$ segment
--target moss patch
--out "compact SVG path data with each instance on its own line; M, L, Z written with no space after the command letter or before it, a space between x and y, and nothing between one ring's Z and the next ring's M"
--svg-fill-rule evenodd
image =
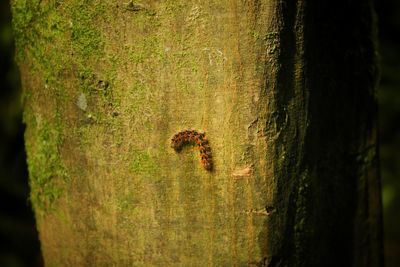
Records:
M42 210L50 208L53 202L61 195L62 191L61 187L59 185L60 182L58 178L65 180L67 176L66 170L61 162L59 149L62 142L60 131L49 122L42 120L36 120L33 128L32 136L35 136L35 139L31 146L27 149L28 153L28 165L30 177L31 195L31 200L36 210L38 208Z
M144 174L149 175L153 175L157 173L158 167L155 160L153 158L149 153L150 152L144 151L136 150L131 153L131 160L129 165L129 169L131 172L144 175Z
M24 119L28 129L26 139L31 188L31 199L35 207L42 208L48 208L61 195L60 181L57 177L66 178L66 172L61 163L59 148L62 142L62 133L65 126L65 118L71 110L71 105L76 105L76 93L70 88L77 87L89 98L91 91L101 92L99 97L104 98L107 103L111 101L111 97L105 93L109 84L108 79L97 80L95 85L92 80L85 79L83 83L79 83L79 77L84 74L84 77L94 77L93 62L102 60L104 45L101 33L97 27L97 20L104 20L106 6L102 1L94 0L74 0L67 3L57 0L12 0L13 28L16 45L16 58L19 65L29 69L32 78L23 82ZM56 114L52 119L51 114Z

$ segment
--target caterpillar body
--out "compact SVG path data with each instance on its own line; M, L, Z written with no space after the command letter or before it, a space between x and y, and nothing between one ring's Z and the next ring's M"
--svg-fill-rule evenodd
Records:
M208 141L204 133L199 131L193 130L182 130L174 135L171 140L171 146L175 151L180 152L184 145L190 144L192 145L196 145L200 152L201 162L202 166L208 171L211 171L213 167L212 155L210 146Z

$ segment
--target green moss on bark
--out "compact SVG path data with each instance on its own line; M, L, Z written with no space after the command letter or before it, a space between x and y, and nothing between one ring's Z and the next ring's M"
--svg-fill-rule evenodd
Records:
M37 211L50 208L55 200L61 195L63 182L67 176L61 157L60 145L63 141L61 134L66 127L70 127L64 119L68 111L63 108L71 102L76 103L76 93L70 89L71 83L66 81L64 77L93 76L93 65L87 62L101 60L104 48L101 33L96 27L96 20L105 14L105 4L101 1L71 1L67 3L55 0L44 1L34 0L12 0L13 26L16 45L16 59L19 65L28 67L31 75L34 79L23 80L23 102L25 106L24 115L25 122L28 126L27 149L31 188L31 200ZM96 80L95 86L91 79L89 84L86 80L78 85L81 92L88 92L98 85ZM107 102L111 102L104 89L100 96ZM38 87L44 88L38 91ZM96 117L102 117L96 113ZM56 111L55 116L51 115Z
M129 165L129 169L132 173L137 174L151 176L156 174L158 170L158 167L155 161L148 151L139 151L137 150L132 152L131 160Z
M50 208L53 202L59 197L62 192L62 189L60 185L60 178L63 182L68 177L67 172L60 157L60 147L62 144L62 140L60 130L53 124L41 119L36 119L32 124L30 133L34 138L27 150L28 152L28 165L30 177L31 193L30 198L36 210L41 210Z

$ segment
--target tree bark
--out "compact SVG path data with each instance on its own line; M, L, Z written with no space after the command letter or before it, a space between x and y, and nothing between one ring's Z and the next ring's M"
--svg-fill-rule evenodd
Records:
M377 74L374 16L371 1L345 1L338 3L319 1L239 1L235 0L177 1L23 0L14 0L12 5L17 54L23 85L24 120L27 126L25 135L30 177L31 199L36 216L46 266L382 266L380 182L377 157L375 93ZM170 146L171 136L185 128L204 130L212 151L214 168L210 172L201 166L198 152L188 145L178 154Z

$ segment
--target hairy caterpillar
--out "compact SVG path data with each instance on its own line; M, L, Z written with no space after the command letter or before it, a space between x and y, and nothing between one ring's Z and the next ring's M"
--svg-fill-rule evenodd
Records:
M171 140L171 146L175 151L180 152L183 146L187 144L192 144L196 145L200 152L201 162L202 165L206 170L211 171L213 167L212 157L211 150L209 143L204 133L194 130L182 130L174 135Z

